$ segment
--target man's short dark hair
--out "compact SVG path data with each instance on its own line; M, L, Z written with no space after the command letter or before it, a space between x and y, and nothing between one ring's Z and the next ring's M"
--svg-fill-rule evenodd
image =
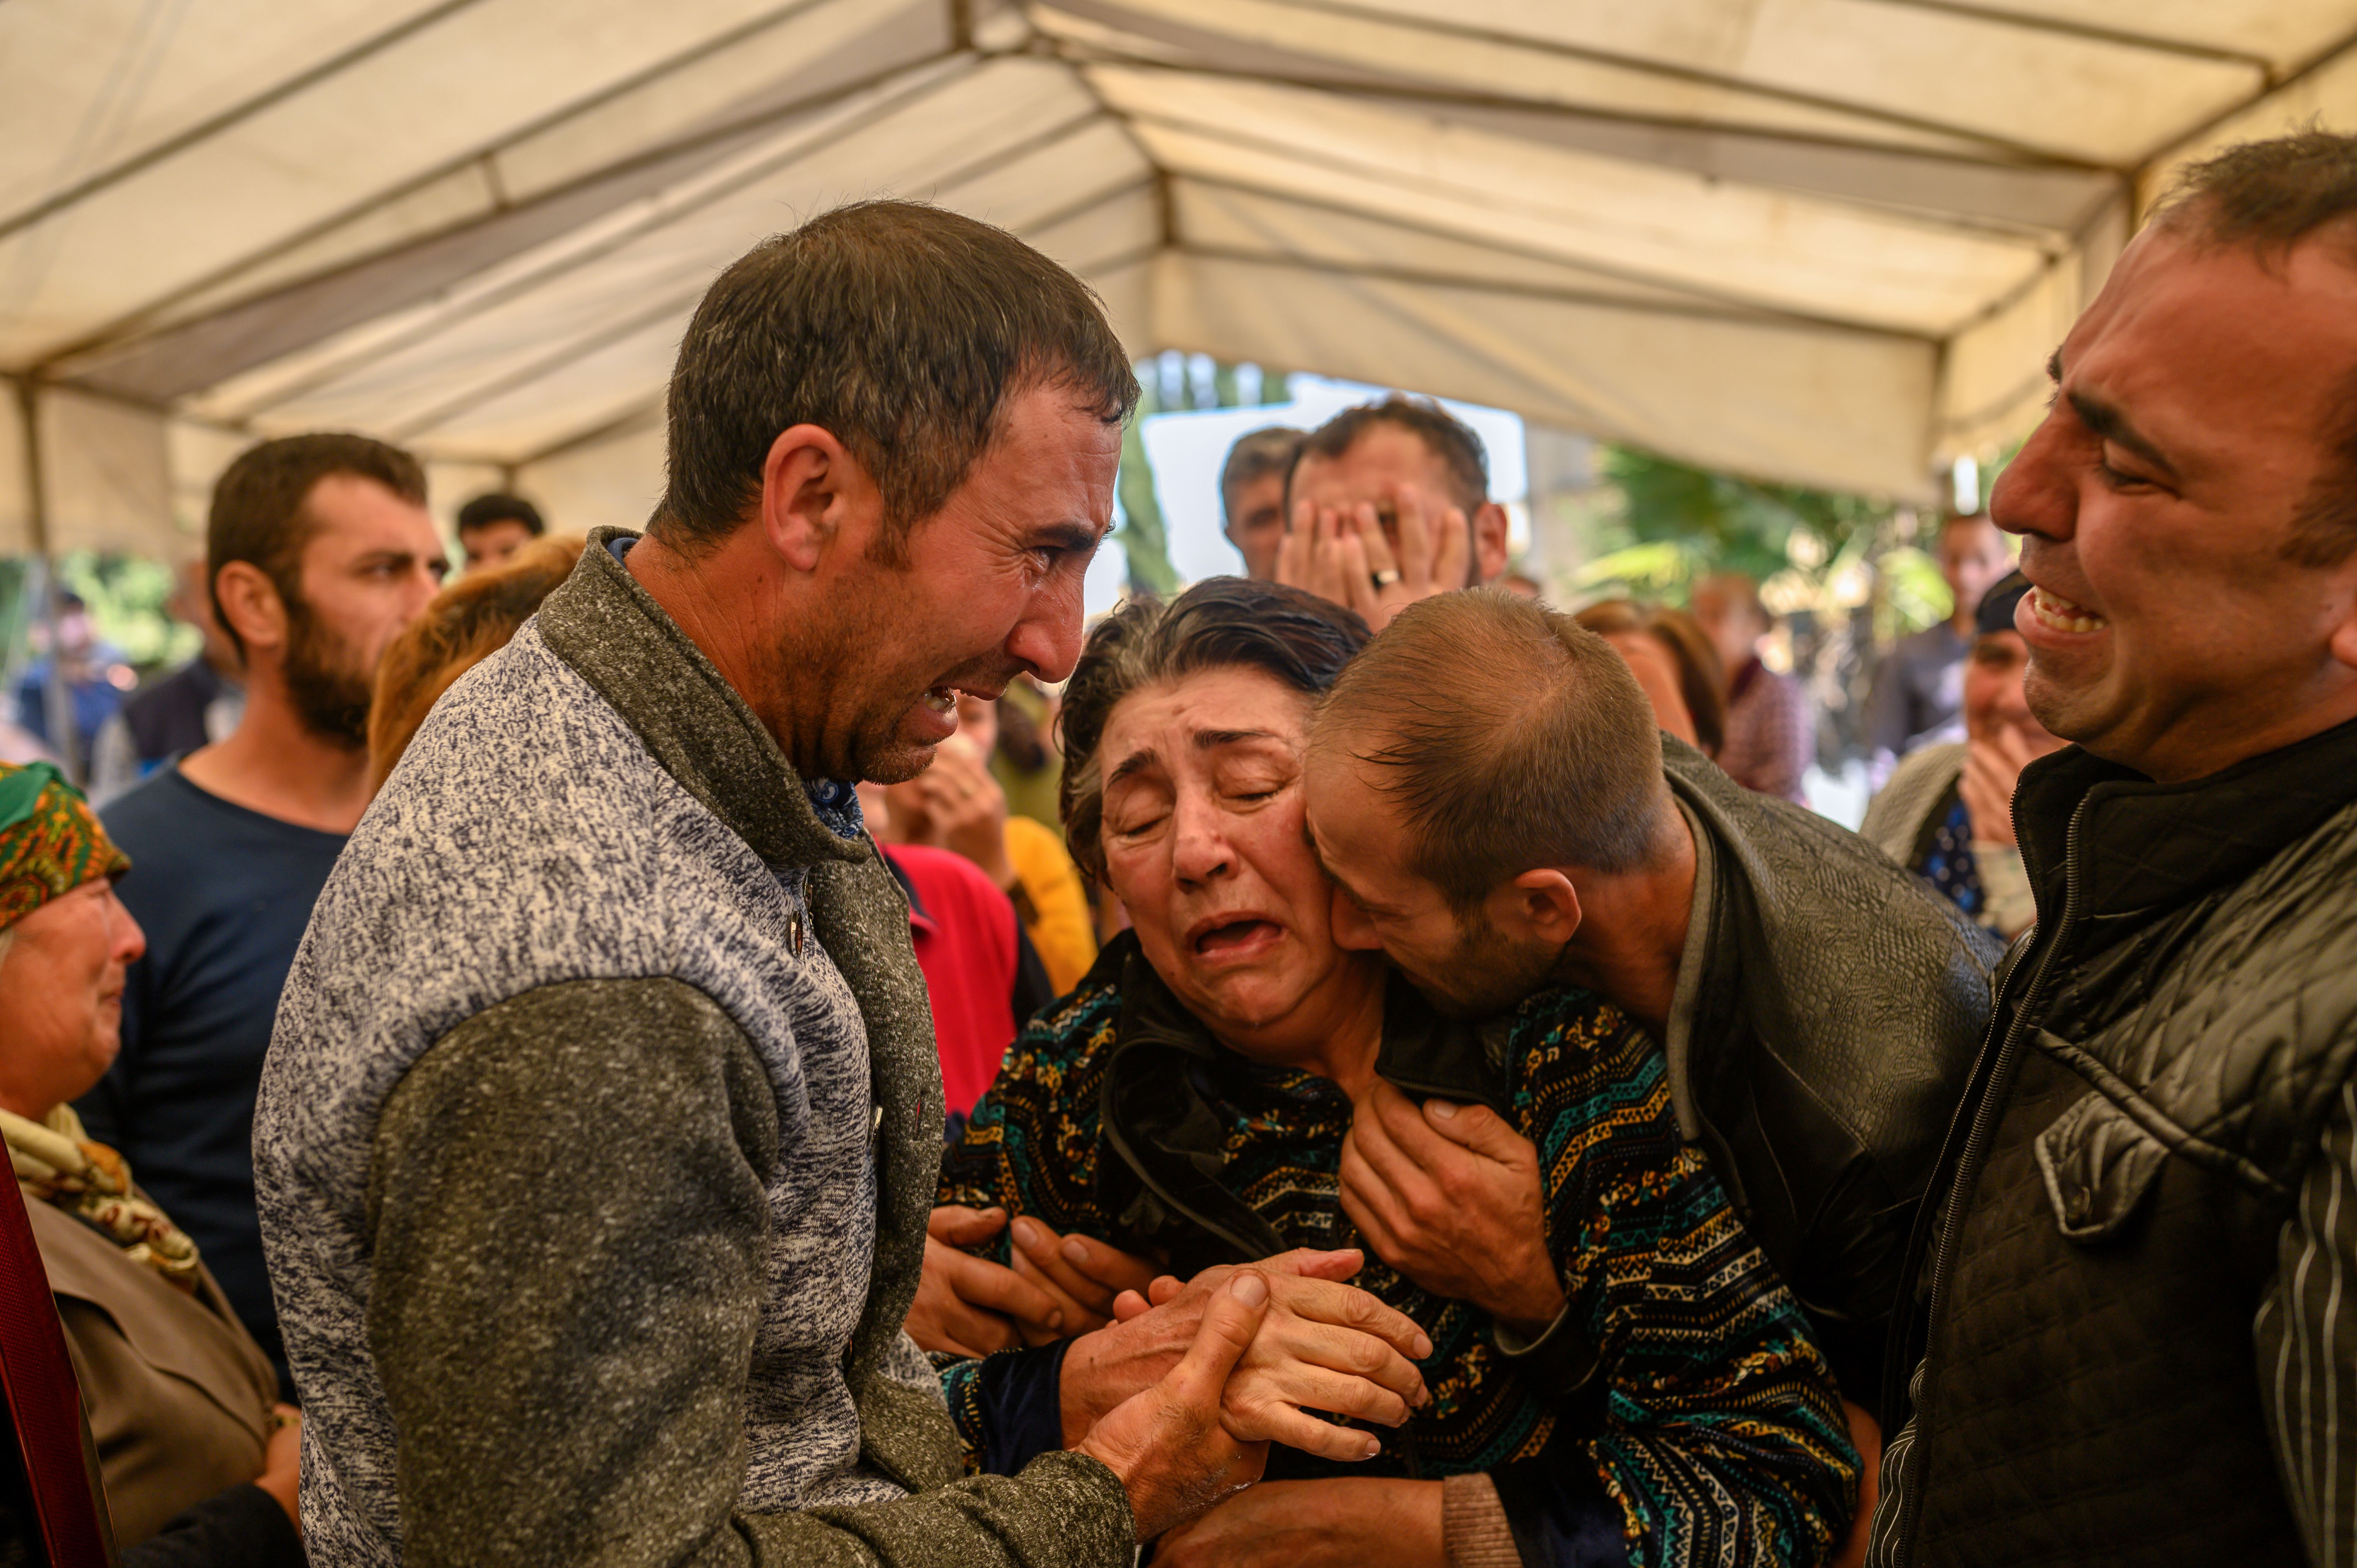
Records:
M1338 750L1367 766L1371 781L1395 802L1405 822L1412 869L1437 886L1461 918L1477 910L1498 884L1536 867L1570 866L1611 875L1652 865L1669 800L1654 712L1625 661L1610 644L1566 616L1511 594L1487 589L1436 596L1407 607L1342 673L1322 703L1312 746L1320 753Z
M219 572L230 562L248 562L267 575L285 606L298 609L303 603L299 572L302 551L317 526L304 504L320 479L339 474L374 482L405 501L423 507L426 494L425 476L418 461L405 450L369 437L349 433L313 433L266 441L244 452L222 473L213 490L207 530L207 574L216 620L242 658L246 650L233 624L222 610L218 591Z
M1006 231L939 207L878 199L839 208L761 244L726 270L699 304L682 343L668 394L668 485L650 531L687 550L708 548L736 531L759 496L766 457L780 433L802 423L826 429L867 469L882 493L885 550L895 550L917 523L939 511L989 445L1008 396L1043 383L1069 389L1077 405L1111 424L1126 418L1139 396L1134 371L1094 294L1074 275Z
M1218 480L1225 528L1232 530L1236 522L1235 506L1238 490L1271 474L1288 474L1304 438L1304 432L1287 426L1271 426L1254 430L1239 438L1230 448Z
M1090 877L1102 882L1104 869L1101 835L1103 784L1098 753L1106 723L1122 700L1145 686L1197 671L1227 667L1256 668L1311 698L1325 691L1369 639L1370 630L1358 613L1297 588L1239 577L1215 577L1200 583L1167 605L1150 598L1131 598L1092 629L1066 688L1058 722L1064 757L1059 802L1071 854Z
M2290 135L2238 145L2182 171L2154 220L2212 244L2250 250L2271 262L2279 261L2302 241L2330 230L2345 262L2357 262L2357 137L2311 128ZM2333 460L2301 505L2285 553L2297 564L2321 570L2339 565L2357 545L2357 367L2352 367L2337 398L2326 438Z
M1310 457L1339 459L1374 425L1388 424L1415 434L1444 465L1452 491L1451 499L1469 518L1489 500L1489 477L1485 447L1474 431L1433 401L1394 393L1380 401L1343 410L1304 437L1294 468Z
M510 521L520 522L531 537L541 537L546 529L540 512L533 504L520 497L503 492L491 492L474 498L462 507L457 515L457 527L461 534L501 521Z

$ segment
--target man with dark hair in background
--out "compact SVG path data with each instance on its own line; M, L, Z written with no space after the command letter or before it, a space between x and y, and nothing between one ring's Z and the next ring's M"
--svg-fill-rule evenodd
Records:
M1739 789L1697 751L1658 732L1651 705L1619 652L1567 617L1500 592L1439 596L1405 609L1344 671L1319 711L1305 776L1310 832L1323 864L1361 908L1385 953L1438 1007L1461 1017L1488 1017L1546 985L1584 984L1620 1006L1663 1046L1682 1134L1706 1149L1738 1214L1808 1313L1842 1387L1871 1487L1884 1356L1909 1226L1986 1013L1992 941L1878 851L1807 810ZM1532 1191L1515 1165L1454 1154L1412 1103L1380 1090L1359 1105L1341 1168L1346 1207L1383 1260L1444 1294L1481 1261L1509 1255L1508 1217L1531 1212ZM1445 1115L1464 1115L1465 1092L1427 1082Z
M1928 744L1962 740L1963 671L1975 640L1975 609L1991 587L2012 569L2011 554L2003 534L1984 512L1951 514L1941 524L1932 553L1953 597L1949 618L1898 641L1877 671L1867 707L1869 783L1878 789L1900 760Z
M854 784L909 779L955 731L959 694L993 698L1019 672L1060 681L1076 660L1087 562L1109 528L1122 426L1138 393L1125 352L1084 285L1003 231L923 205L875 200L828 212L738 259L711 287L687 327L668 394L667 490L645 535L604 528L524 628L448 693L409 746L330 878L284 996L254 1137L266 1235L306 1412L305 1546L320 1568L394 1562L594 1565L862 1563L1113 1568L1257 1474L1267 1432L1221 1409L1232 1370L1297 1415L1344 1368L1379 1366L1422 1391L1396 1346L1333 1324L1329 1364L1308 1363L1283 1259L1176 1303L1169 1357L1131 1369L1126 1398L1074 1444L1008 1476L967 1477L935 1369L906 1336L941 1160L943 1090L906 904L863 827ZM1389 1316L1362 1293L1317 1281L1320 1295Z
M320 889L369 798L365 739L372 678L380 654L435 595L447 563L425 503L424 472L407 452L354 435L307 435L266 442L240 456L216 483L208 526L207 558L214 615L243 664L247 695L242 722L223 740L199 747L113 800L101 813L108 832L141 868L120 890L149 944L126 983L120 1056L80 1108L92 1136L121 1150L147 1190L193 1237L242 1319L286 1375L257 1223L251 1143L256 1094L281 989Z
M1395 394L1344 411L1304 438L1286 486L1286 505L1290 522L1279 553L1275 579L1351 607L1378 632L1399 609L1430 596L1495 581L1508 567L1509 524L1505 508L1489 498L1488 457L1478 435L1435 402Z
M464 558L464 571L473 572L503 563L532 540L543 536L545 526L539 510L530 502L511 494L493 492L473 498L461 508L457 517L457 530Z
M1291 427L1271 426L1248 433L1234 443L1225 458L1219 479L1225 536L1243 557L1246 577L1263 581L1275 580L1278 555L1285 534L1286 478L1304 436Z
M2016 626L2029 649L2028 706L2048 731L2077 744L2027 765L2012 813L2039 918L2001 970L1988 1040L1932 1182L1902 1296L1913 1309L1893 1351L1891 1485L1873 1525L1876 1563L2326 1564L2357 1553L2357 138L2312 132L2231 148L2192 169L2129 247L2049 363L2057 396L1993 491L1991 515L2024 541Z

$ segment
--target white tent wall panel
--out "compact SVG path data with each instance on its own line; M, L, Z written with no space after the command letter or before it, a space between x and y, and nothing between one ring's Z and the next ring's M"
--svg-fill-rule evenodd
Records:
M2352 26L2348 9L2338 0L2271 0L2266 5L2227 4L2218 0L2137 0L2131 5L2117 0L1975 0L1981 10L2015 16L2028 22L2074 25L2091 29L2129 33L2227 54L2253 57L2283 75L2344 40Z
M1318 366L1335 374L1516 409L1535 419L1644 446L1706 466L1848 489L1927 499L1931 490L1923 434L1933 389L1935 350L1931 342L1861 332L1835 334L1801 327L1537 299L1204 257L1162 255L1155 265L1155 333L1161 343L1232 358Z
M427 299L368 320L294 354L224 381L191 402L210 417L242 420L348 371L426 342L459 323L545 294L556 310L584 289L619 287L627 300L643 306L643 290L664 281L710 277L757 240L797 220L797 209L777 176L806 156L823 151L828 170L841 170L853 158L845 143L975 72L971 65L947 61L850 100L669 188L627 204L527 250L500 260ZM823 188L804 194L804 211L831 204ZM945 122L938 134L953 137L957 127Z

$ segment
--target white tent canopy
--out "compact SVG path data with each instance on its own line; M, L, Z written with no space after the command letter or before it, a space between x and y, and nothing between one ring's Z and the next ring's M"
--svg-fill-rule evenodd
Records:
M512 482L572 526L640 520L660 481L661 392L686 316L716 271L759 239L839 201L886 193L934 199L1011 228L1092 281L1137 353L1170 348L1427 390L1760 477L1903 496L1926 494L1936 464L2017 435L2043 401L2041 363L2174 164L2226 138L2357 118L2357 0L10 0L0 8L0 360L17 394L0 416L0 551L86 544L180 550L219 467L253 435L341 426L404 441L436 461L438 503L478 483Z

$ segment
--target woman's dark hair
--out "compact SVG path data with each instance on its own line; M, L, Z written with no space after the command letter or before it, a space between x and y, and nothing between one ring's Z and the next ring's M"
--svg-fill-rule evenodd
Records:
M1130 599L1092 629L1066 689L1059 722L1064 757L1059 802L1071 854L1085 873L1101 883L1104 873L1100 836L1103 782L1098 764L1098 747L1110 715L1124 699L1149 684L1208 670L1239 666L1262 670L1312 699L1323 693L1372 635L1358 613L1296 588L1234 576L1205 580L1168 604L1148 598Z
M1573 618L1582 628L1606 637L1630 633L1647 635L1668 652L1678 673L1679 692L1693 722L1700 749L1715 759L1723 747L1728 696L1721 661L1707 634L1690 614L1667 607L1644 605L1626 598L1598 602L1577 612Z

